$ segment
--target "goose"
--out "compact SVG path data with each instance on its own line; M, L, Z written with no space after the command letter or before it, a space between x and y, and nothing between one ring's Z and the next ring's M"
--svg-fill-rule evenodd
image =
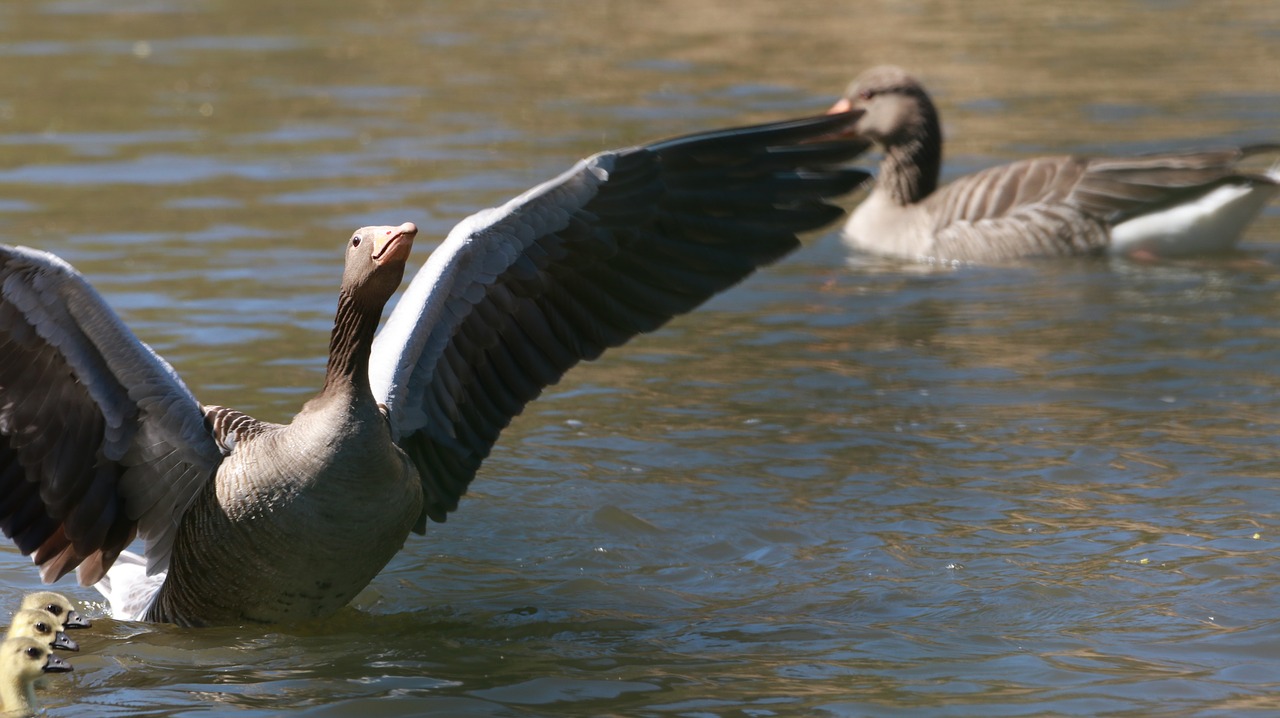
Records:
M1277 153L1280 144L1115 158L1059 156L1028 159L966 175L938 189L943 147L938 112L921 83L898 66L870 68L853 81L831 112L865 111L852 128L857 136L878 146L885 152L872 192L851 214L843 232L846 242L862 251L907 259L949 262L995 262L1027 257L1114 253L1139 258L1166 257L1228 250L1280 188L1280 163L1264 173L1246 172L1238 164L1251 157Z
M840 138L857 112L700 133L595 155L505 204L464 218L426 260L377 332L381 311L401 283L417 228L412 223L361 228L345 241L345 259L323 386L286 425L263 422L231 408L201 405L168 363L137 338L82 276L52 253L0 246L0 528L51 582L75 570L82 586L108 579L110 594L132 598L125 618L190 626L294 622L327 617L349 602L429 520L441 522L454 510L501 431L524 406L572 366L658 327L797 247L799 233L823 228L844 214L827 200L858 188L869 175L847 165L866 145ZM111 566L136 537L143 549L114 575ZM163 577L143 599L133 589L140 577Z
M72 665L53 653L50 647L40 640L28 637L14 637L0 642L0 713L7 715L33 715L36 711L35 693L34 688L36 680L46 673L72 671Z
M60 621L62 629L75 628L86 628L91 626L91 621L75 610L74 606L67 597L59 593L51 591L39 591L25 595L18 610L44 610L51 614ZM4 395L3 389L0 389L0 396Z
M14 614L5 638L28 637L39 640L54 648L73 651L79 651L79 644L72 639L60 628L61 622L57 617L45 610L29 609L23 609Z

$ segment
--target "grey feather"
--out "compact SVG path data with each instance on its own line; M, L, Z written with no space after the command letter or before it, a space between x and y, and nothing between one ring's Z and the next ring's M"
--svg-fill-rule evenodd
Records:
M80 566L82 583L93 583L136 533L144 540L152 572L166 568L177 517L212 476L221 458L211 437L203 430L200 406L169 365L130 332L96 292L74 269L53 255L24 248L0 247L0 388L5 402L0 414L0 464L5 467L0 493L26 496L21 509L0 512L0 527L41 565L44 578L51 581ZM44 368L37 381L29 372L30 367ZM37 494L24 493L25 485L39 486Z
M459 224L413 279L375 341L369 376L376 399L386 405L394 436L418 466L427 496L426 516L441 521L453 508L501 431L526 404L571 367L687 311L797 246L797 233L822 227L842 213L824 199L848 192L868 178L863 171L836 167L865 149L863 142L830 140L851 118L829 117L702 134L594 156L500 207L482 211Z

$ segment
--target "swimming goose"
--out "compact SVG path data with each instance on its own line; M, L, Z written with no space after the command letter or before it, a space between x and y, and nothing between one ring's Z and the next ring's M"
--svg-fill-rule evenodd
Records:
M52 591L39 591L25 595L18 610L43 610L48 612L60 621L62 629L75 628L86 628L91 626L91 621L75 610L74 606L66 596ZM0 385L0 397L5 395L3 385ZM3 481L0 477L0 486L6 486ZM0 346L0 354L5 350Z
M0 643L0 713L7 715L33 715L36 710L34 686L37 679L45 673L71 671L72 667L68 662L54 654L48 645L39 640L27 637L8 638Z
M7 638L28 637L40 640L53 648L75 651L79 651L79 644L70 638L61 628L61 621L47 610L25 609L17 612L13 617L5 636Z
M1027 159L965 176L937 189L943 147L938 112L921 84L899 67L878 66L859 75L831 111L864 110L854 127L855 134L880 146L885 151L874 188L849 219L843 234L854 247L882 255L946 261L992 262L1023 257L1110 253L1169 256L1227 250L1280 188L1280 164L1265 173L1249 173L1237 166L1249 156L1280 152L1277 145L1115 158L1062 156Z
M400 283L417 229L413 224L359 229L348 241L323 388L285 426L263 422L230 408L201 405L166 362L135 337L84 278L52 254L25 248L0 249L0 527L38 566L46 582L75 570L85 586L100 581L135 535L143 542L147 573L164 581L125 618L191 625L293 621L328 616L349 602L401 548L409 535L452 512L503 428L531 400L573 365L659 326L798 247L797 233L824 227L843 213L824 199L852 191L868 174L841 166L864 148L862 143L838 139L857 112L698 134L593 156L506 204L465 218L425 262L375 337L381 311ZM111 592L128 596L127 575L111 575Z

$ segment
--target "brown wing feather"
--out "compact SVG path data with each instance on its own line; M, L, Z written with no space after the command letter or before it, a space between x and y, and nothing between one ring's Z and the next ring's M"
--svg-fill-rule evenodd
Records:
M0 246L0 529L40 566L43 580L52 581L78 567L82 583L95 583L136 535L144 540L150 566L164 568L175 527L191 498L213 474L220 459L215 444L201 426L197 402L168 365L129 331L93 288L68 265L52 255L20 247Z
M936 256L947 259L987 261L1032 256L1101 253L1109 242L1110 228L1124 221L1194 199L1228 183L1257 182L1276 183L1272 178L1239 170L1239 162L1252 155L1274 152L1280 148L1271 144L1253 147L1120 158L1042 157L1002 165L960 178L928 197L923 204L933 221Z

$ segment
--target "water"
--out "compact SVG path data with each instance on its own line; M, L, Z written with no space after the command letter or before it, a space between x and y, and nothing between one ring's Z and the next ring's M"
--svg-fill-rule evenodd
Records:
M1152 266L1092 261L939 272L849 257L831 233L667 328L573 371L510 426L455 516L411 542L348 611L316 625L189 630L108 620L92 591L61 584L97 618L70 675L53 677L40 694L49 715L853 716L1274 715L1280 662L1277 476L1280 207L1270 207L1233 256ZM48 1L0 6L0 237L54 251L80 267L143 337L172 361L201 399L284 421L319 384L344 239L360 224L418 223L420 257L463 215L501 201L594 151L693 130L822 110L856 72L878 62L904 63L925 77L943 109L951 172L1045 151L1123 152L1280 139L1280 7L1272 3L1080 2L1065 10L1025 3L653 3L596 5L414 2ZM0 606L38 585L27 559L0 548Z

